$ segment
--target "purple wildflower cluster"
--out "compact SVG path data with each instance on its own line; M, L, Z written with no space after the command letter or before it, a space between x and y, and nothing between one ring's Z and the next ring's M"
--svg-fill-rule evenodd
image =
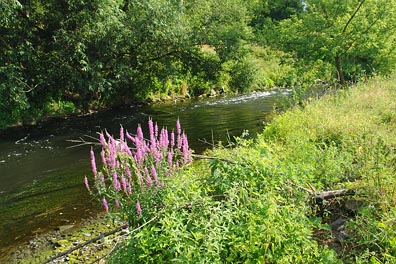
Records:
M159 130L158 125L149 119L148 124L149 134L149 138L145 139L140 124L138 127L135 135L131 134L121 126L120 131L119 139L115 139L113 136L106 132L100 133L99 138L102 146L101 159L103 165L102 170L98 172L93 149L90 150L90 155L91 167L95 182L95 186L101 198L105 210L109 212L109 203L111 199L117 208L121 208L131 202L132 197L136 198L134 206L138 215L142 214L141 204L138 199L139 194L151 191L155 192L164 186L164 177L168 177L173 176L180 166L188 164L192 162L191 152L186 134L182 130L178 119L176 123L176 134L173 130L170 132L165 128ZM84 177L84 183L87 190L91 192L87 177Z

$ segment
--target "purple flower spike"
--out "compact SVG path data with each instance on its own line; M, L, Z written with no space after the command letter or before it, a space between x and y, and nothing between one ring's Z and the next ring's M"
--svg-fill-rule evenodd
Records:
M133 156L133 155L128 145L127 146L127 142L122 143L124 144L124 147L125 153L131 157Z
M178 136L179 135L181 135L181 127L179 117L176 122L176 127Z
M184 163L186 163L190 162L190 154L188 142L187 137L183 132L182 139L183 137L183 153Z
M101 152L101 157L103 165L106 165L107 164L105 156L105 153L103 149Z
M168 145L169 145L168 132L165 128L162 128L160 135L160 137L159 144L160 148L164 150L167 149Z
M136 209L138 214L141 215L142 215L142 210L139 202L137 202L136 205Z
M110 167L115 167L115 155L113 151L112 150L111 148L110 151L107 156L107 160L106 164Z
M120 129L120 140L121 142L124 141L124 129L121 124Z
M154 137L154 127L152 119L150 118L148 122L149 131L149 135L151 139L152 138Z
M158 177L157 172L154 166L155 165L152 165L151 170L151 172L156 183L157 185L158 183Z
M88 191L90 192L90 189L87 177L85 175L84 182L85 186Z
M129 166L127 163L125 166L125 170L128 177L130 181L132 181L132 177Z
M144 140L143 132L141 127L139 123L137 130L137 136L140 141Z
M169 168L172 168L173 166L173 152L171 151L169 152L168 153L167 159Z
M136 144L135 138L132 136L127 132L126 133L126 137L134 143Z
M109 210L108 204L105 198L103 198L102 201L102 203L106 212L110 211Z
M170 144L172 149L175 145L175 135L173 131L171 133L171 139Z
M107 144L105 139L103 133L100 133L100 141L103 149L106 149L107 148Z
M145 149L143 148L145 147L140 147L136 150L134 158L136 162L138 167L141 167L143 164L145 159L146 153Z
M123 177L122 176L121 181L122 187L125 193L128 194L127 189L127 183L125 178Z
M152 187L153 183L153 182L149 174L147 167L144 168L144 169L146 176L147 185L148 187Z
M90 155L91 165L92 171L95 176L97 175L97 171L96 167L95 156L92 148L91 146Z
M121 208L119 201L116 199L115 202L116 207L119 209Z
M115 190L119 191L121 189L120 182L119 183L118 177L116 171L114 171L113 174L113 186Z
M178 135L177 138L177 148L180 149L182 148L183 140L181 135Z

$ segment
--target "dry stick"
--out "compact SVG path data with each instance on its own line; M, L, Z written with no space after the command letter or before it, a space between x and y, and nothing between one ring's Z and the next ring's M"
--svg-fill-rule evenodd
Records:
M316 190L310 182L307 182L308 187L309 186L313 193L316 193Z
M41 263L43 264L48 263L56 259L69 254L74 251L87 245L95 242L105 237L109 236L118 232L128 227L128 223L123 225L111 231L103 233L92 239L76 246L68 250L59 253L47 260ZM152 222L158 218L158 215L151 219L140 226L131 231L130 233L133 233L139 230L148 224Z
M287 182L289 185L293 185L302 190L307 192L311 195L314 195L314 192L312 190L308 189L296 184L293 182L289 180L287 180Z

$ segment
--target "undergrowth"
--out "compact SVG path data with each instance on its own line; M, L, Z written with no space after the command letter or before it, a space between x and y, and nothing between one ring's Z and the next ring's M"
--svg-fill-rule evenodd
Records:
M328 95L287 112L277 118L255 139L238 138L233 149L216 148L205 154L211 158L194 162L194 166L182 170L164 187L163 208L154 221L132 234L128 242L118 247L108 261L115 263L159 263L163 262L196 263L396 263L396 189L395 185L396 145L396 86L392 80L375 80L332 95ZM349 237L337 242L326 220L334 211L318 212L306 189L316 193L343 188L352 190L355 196L350 199L359 200L359 206L345 224L345 231Z

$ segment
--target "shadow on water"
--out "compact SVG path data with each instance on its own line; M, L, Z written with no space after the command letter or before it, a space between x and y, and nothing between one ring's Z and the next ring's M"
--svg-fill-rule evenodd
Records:
M194 99L186 102L170 103L149 106L120 108L82 117L73 117L55 120L28 129L24 128L9 130L0 135L0 211L0 257L7 253L8 248L27 240L33 236L55 228L60 225L70 224L97 213L100 209L97 203L89 196L82 183L84 175L90 176L89 153L90 146L71 147L75 144L68 141L85 136L97 137L97 133L106 129L111 134L118 135L120 125L134 133L138 124L142 124L143 131L147 133L147 120L151 117L161 127L174 128L176 119L179 118L183 128L188 135L190 146L197 154L212 146L203 142L211 142L227 141L227 137L240 136L244 130L248 130L251 137L262 130L271 113L279 95L275 92L259 92L247 95L217 98Z

